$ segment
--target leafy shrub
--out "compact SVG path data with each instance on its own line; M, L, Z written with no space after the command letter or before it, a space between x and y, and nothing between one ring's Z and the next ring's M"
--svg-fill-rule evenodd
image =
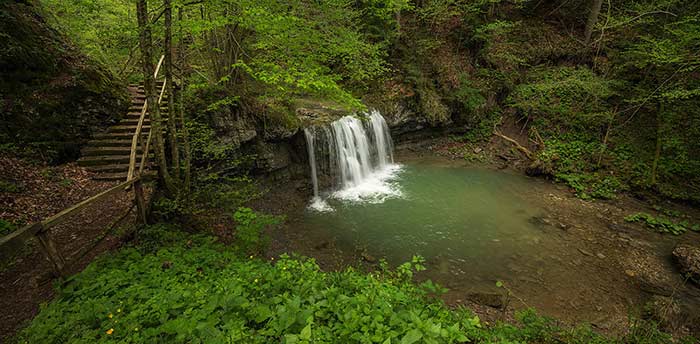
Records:
M564 173L560 173L555 175L558 180L566 182L576 193L579 198L586 199L596 198L603 199L614 199L619 191L626 189L626 187L613 175L603 175L599 173L574 173L568 174Z
M159 223L157 224L142 226L137 229L136 246L142 253L152 253L157 251L161 247L171 245L176 242L182 240L184 237L184 233L175 225L163 223Z
M246 254L260 253L266 248L269 242L269 237L263 232L268 226L275 225L280 223L280 218L274 216L256 213L251 208L241 207L234 213L233 218L237 224L236 229L236 245Z
M687 221L675 222L663 217L655 217L647 213L639 212L625 217L625 221L630 222L640 222L660 233L670 233L674 235L679 235L685 233L687 230L700 231L700 226L696 224L694 225L689 224Z
M0 237L7 235L11 233L16 229L16 225L13 223L3 219L0 219Z
M312 259L292 259L284 254L276 264L254 259L240 259L234 252L212 242L210 238L194 237L191 249L179 242L150 254L143 254L133 247L94 262L68 285L60 289L58 298L47 306L20 336L23 342L64 343L124 342L137 343L281 343L369 343L464 342L481 326L478 319L465 310L449 311L440 300L425 299L423 292L412 284L386 276L360 273L352 269L340 272L323 273Z
M10 181L0 180L0 192L11 193L17 193L21 190L19 185L15 183Z

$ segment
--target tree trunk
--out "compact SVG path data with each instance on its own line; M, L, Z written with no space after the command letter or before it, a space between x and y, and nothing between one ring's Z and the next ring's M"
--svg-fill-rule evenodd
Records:
M172 31L172 7L171 0L164 0L164 13L165 35L164 39L165 69L165 78L166 90L168 97L168 113L169 117L167 122L169 143L171 154L171 162L173 169L173 176L175 180L180 180L180 166L176 127L175 114L175 98L173 90L173 76Z
M151 120L151 129L153 137L156 160L159 166L159 175L166 188L166 191L172 194L176 189L173 184L167 169L167 162L165 156L164 141L161 126L162 122L156 93L152 49L152 39L147 7L146 0L137 0L137 15L139 30L139 42L141 50L142 60L142 67L144 75L144 89L148 104L148 110Z
M661 154L662 142L662 122L664 107L662 102L658 109L656 120L656 145L654 157L652 164L651 174L650 179L650 183L653 187L657 182L657 169Z
M593 30L598 20L598 16L599 16L602 4L602 0L592 0L592 4L590 13L587 22L584 35L585 37L585 45L589 45L590 43Z
M185 124L183 95L184 85L183 83L180 89L177 93L178 97L178 118L180 122L180 132L183 142L184 188L187 193L189 193L191 182L191 155L188 132ZM185 61L184 50L185 45L183 41L184 37L182 33L182 28L183 12L182 8L179 8L178 13L179 36L178 49L178 62L182 75L182 80L184 80Z

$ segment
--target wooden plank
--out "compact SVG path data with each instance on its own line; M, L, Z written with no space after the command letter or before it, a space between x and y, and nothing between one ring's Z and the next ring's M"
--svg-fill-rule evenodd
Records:
M9 257L12 253L21 249L23 243L30 238L63 221L71 214L86 207L91 204L97 201L121 191L136 182L140 181L141 177L137 177L128 181L122 183L91 197L64 210L40 222L28 225L5 236L0 238L0 251L3 258Z
M134 185L134 190L135 202L137 206L137 221L141 224L147 224L147 212L145 199L141 181L137 181Z
M45 228L53 226L59 223L64 220L68 215L73 213L79 210L84 208L94 202L111 195L121 191L125 188L129 186L139 180L140 178L137 177L130 180L124 182L100 193L85 200L69 208L65 209L57 214L48 218L41 222Z
M149 101L145 100L137 126L134 134L132 138L130 158L128 171L127 176L127 181L135 177L136 151L137 147L146 113L147 113L148 102ZM161 88L157 103L160 105L164 96L166 86L166 82L164 82ZM160 59L153 77L157 77L158 73L163 61L165 56L163 54ZM150 130L149 132L149 141L150 139Z
M146 155L142 155L142 157L139 168L139 172L138 175L141 176L143 172L145 165L147 161L145 158L146 158L150 148L150 144L152 136L152 131L149 131L144 152L146 152Z
M56 277L64 277L64 269L66 264L65 260L58 250L46 231L42 230L37 233L37 238L41 244L40 246L47 257L51 263Z
M162 55L160 58L154 73L154 79L157 79L157 77L159 73L161 67L165 57L165 55Z
M132 137L131 149L130 154L129 167L127 175L127 181L131 180L134 176L135 165L136 161L136 154L139 137L142 129L145 116L147 110L148 100L146 100L142 109L138 123L135 132Z
M10 254L18 250L22 247L21 244L35 235L44 228L40 222L28 225L9 234L1 238L0 239L0 246L2 253L2 259L9 258Z

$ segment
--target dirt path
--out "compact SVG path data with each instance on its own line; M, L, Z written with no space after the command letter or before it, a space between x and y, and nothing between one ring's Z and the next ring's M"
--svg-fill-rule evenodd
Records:
M21 225L38 221L110 187L114 183L93 181L90 173L74 164L51 167L28 163L9 157L0 157L0 173L4 187L0 192L0 216L3 220ZM51 300L54 295L50 264L38 249L36 241L31 239L22 251L9 261L4 261L0 267L0 316L0 342L7 342L38 313L40 304ZM70 217L68 221L52 228L49 234L69 264L68 273L72 274L82 270L86 266L97 256L120 245L118 238L108 236L98 243L106 228L131 207L132 201L130 194L122 193L91 206ZM133 222L133 211L115 226L122 226ZM85 250L96 243L96 247L85 254Z

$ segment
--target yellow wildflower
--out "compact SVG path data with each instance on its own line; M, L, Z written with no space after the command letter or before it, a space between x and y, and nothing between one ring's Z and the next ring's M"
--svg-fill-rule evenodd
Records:
M121 310L119 307L117 310L117 313L120 313L121 311Z
M113 318L113 314L111 313L109 313L108 316L108 318L112 319Z
M107 333L106 334L110 335L115 331L113 330L115 329L111 328L105 332Z
M258 281L257 277L254 281L254 283L257 283Z

